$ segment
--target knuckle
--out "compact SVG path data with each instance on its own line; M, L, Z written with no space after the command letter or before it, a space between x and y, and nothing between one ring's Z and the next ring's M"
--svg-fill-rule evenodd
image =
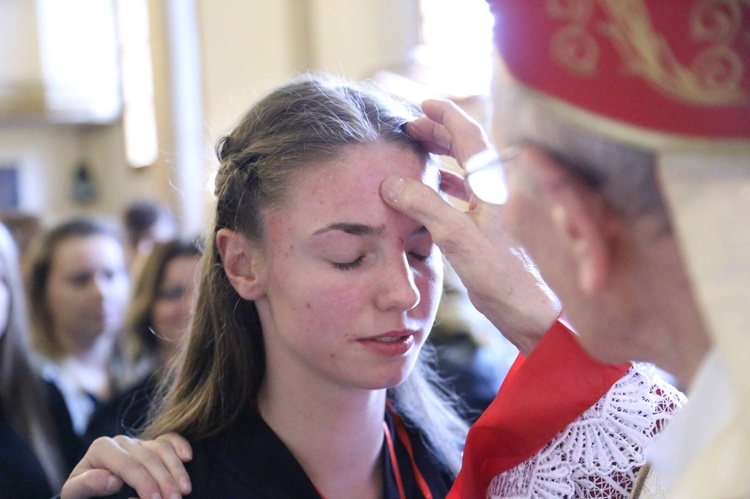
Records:
M124 435L118 435L114 437L112 437L112 440L116 443L121 446L126 445L133 443L133 439ZM107 437L103 437L101 438L105 438Z

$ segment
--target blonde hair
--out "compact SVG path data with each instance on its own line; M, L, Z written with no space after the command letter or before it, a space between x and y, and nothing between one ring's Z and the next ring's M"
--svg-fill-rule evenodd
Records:
M225 227L238 231L250 240L263 241L265 232L263 214L284 201L290 174L298 169L312 167L314 162L334 159L347 145L385 142L397 145L428 162L429 156L421 145L402 132L402 125L416 116L417 108L373 88L336 79L305 75L277 89L251 107L231 133L220 140L216 151L221 165L216 178L216 217L210 241L204 256L198 303L183 362L146 434L152 436L173 430L192 439L200 439L217 433L230 424L243 410L254 405L266 366L262 327L254 302L241 299L228 280L213 238L217 231ZM422 358L403 384L387 391L389 398L398 412L412 425L420 428L430 446L449 471L456 473L460 465L460 450L468 427L454 409L444 391L436 387L432 370Z

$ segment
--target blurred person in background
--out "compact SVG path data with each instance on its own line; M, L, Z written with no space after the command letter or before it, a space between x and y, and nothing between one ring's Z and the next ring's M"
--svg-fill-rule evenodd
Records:
M59 489L70 471L83 454L74 431L63 398L53 384L43 382L38 369L38 364L28 340L24 291L15 244L8 230L0 223L0 499L40 499L50 497L53 491Z
M42 224L41 217L34 213L18 211L0 213L0 223L3 223L14 239L18 252L22 268L25 261L25 257L30 244L42 229Z
M137 374L117 345L117 336L122 330L128 300L129 282L124 250L116 227L98 219L82 217L65 221L42 233L35 242L29 257L28 274L28 293L33 345L44 360L44 376L55 383L64 396L76 433L82 435L96 406L133 382Z
M163 374L164 369L177 355L188 329L195 305L195 288L199 261L202 253L202 242L198 240L174 239L164 242L156 243L135 277L123 333L120 338L126 358L133 360L143 377L135 386L114 398L96 410L86 431L87 443L100 436L113 436L119 434L132 434L142 426L154 397L156 385Z
M129 268L134 269L141 263L143 258L148 255L156 243L169 240L179 235L179 225L176 219L168 207L160 201L149 199L138 199L129 203L125 208L122 215L122 221L125 228L127 240L126 253Z

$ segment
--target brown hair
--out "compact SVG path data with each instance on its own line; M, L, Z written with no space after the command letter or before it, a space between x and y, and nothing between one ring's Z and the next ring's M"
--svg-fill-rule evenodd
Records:
M3 263L5 284L8 288L10 298L8 314L8 322L4 331L0 333L0 408L19 433L26 439L37 457L53 490L60 488L65 478L65 470L55 426L50 411L46 388L42 381L29 344L23 283L18 269L19 265L17 249L11 235L4 225L0 224L0 259Z
M255 404L259 388L265 373L265 354L261 323L254 303L241 298L231 285L225 273L214 239L217 231L223 228L235 229L251 241L264 241L264 213L284 201L290 174L298 169L312 167L314 162L335 159L347 145L387 142L404 148L427 162L430 158L423 147L402 131L402 125L417 116L418 109L368 85L351 83L328 77L306 75L278 88L251 107L231 133L218 142L217 153L220 165L216 179L216 217L209 245L205 253L197 307L183 363L147 435L153 436L169 431L181 433L192 439L204 438L225 428L245 409ZM451 471L456 472L460 464L460 446L465 438L466 426L439 390L432 386L430 370L422 359L404 383L388 391L389 397L400 414L422 429L428 442Z

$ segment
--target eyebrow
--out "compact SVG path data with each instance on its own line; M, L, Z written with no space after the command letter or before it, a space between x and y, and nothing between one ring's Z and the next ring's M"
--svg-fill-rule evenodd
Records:
M353 223L333 223L314 232L313 235L317 235L336 230L357 236L378 236L382 234L382 228L376 228L369 225Z
M313 235L317 235L336 230L341 231L347 234L358 236L381 236L383 232L383 228L364 224L352 223L333 223L314 232ZM411 235L421 234L427 232L427 228L425 226L421 226L413 231Z

